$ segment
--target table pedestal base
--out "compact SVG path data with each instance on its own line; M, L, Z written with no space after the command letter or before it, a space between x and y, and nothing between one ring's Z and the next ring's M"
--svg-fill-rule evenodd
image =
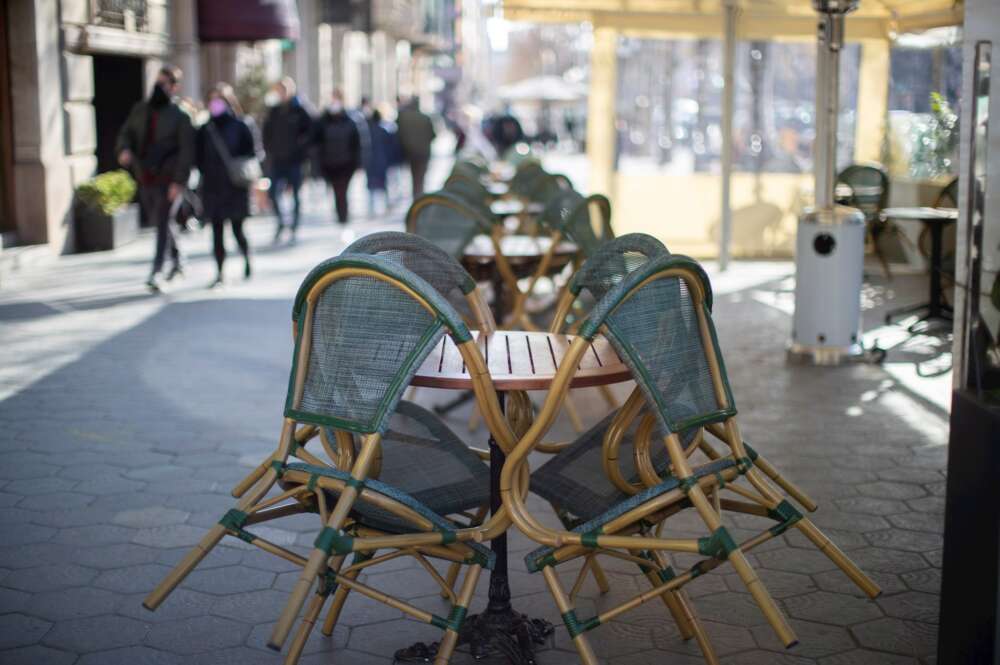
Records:
M535 665L534 652L536 646L545 644L546 640L554 631L553 625L544 619L534 619L509 608L498 611L487 611L467 617L460 632L457 647L467 646L469 652L476 659L503 654L512 665ZM419 643L395 652L395 661L400 662L428 663L433 661L438 649L438 642L429 644Z

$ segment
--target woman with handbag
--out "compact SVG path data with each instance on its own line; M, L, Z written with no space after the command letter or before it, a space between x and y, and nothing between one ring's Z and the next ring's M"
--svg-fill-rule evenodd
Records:
M196 139L196 162L201 174L200 192L203 209L203 218L210 221L213 231L214 251L218 272L210 287L221 286L224 282L223 268L226 256L224 233L225 225L228 220L244 260L244 277L249 278L251 274L248 242L243 230L243 222L249 214L249 190L260 174L257 145L254 132L242 116L241 108L231 86L221 82L210 91L207 102L210 119L199 128Z

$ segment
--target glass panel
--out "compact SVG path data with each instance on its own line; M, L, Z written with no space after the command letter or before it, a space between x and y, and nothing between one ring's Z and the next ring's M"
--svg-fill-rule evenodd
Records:
M723 46L721 40L645 39L622 37L618 47L617 136L616 167L619 172L684 174L720 171ZM733 126L735 171L757 173L811 173L814 132L816 49L815 44L766 41L738 41L736 47L734 113ZM848 43L841 54L841 106L837 162L840 168L853 161L860 46Z
M1000 224L986 216L986 190L989 180L988 127L989 123L991 70L991 43L977 43L973 90L971 168L965 203L968 223L969 299L965 333L969 351L969 361L965 383L983 397L990 396L993 401L1000 403L1000 276Z

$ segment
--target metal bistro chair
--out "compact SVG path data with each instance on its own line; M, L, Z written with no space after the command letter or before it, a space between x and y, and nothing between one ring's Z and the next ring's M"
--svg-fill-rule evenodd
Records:
M874 251L880 262L886 276L892 278L888 262L879 243L880 238L884 232L892 228L891 223L881 217L881 211L888 205L889 191L889 177L883 168L877 165L855 164L844 168L837 176L837 183L846 185L850 190L850 195L843 199L844 204L859 209L863 214Z
M590 314L563 359L547 399L536 420L509 455L500 480L503 503L517 527L542 546L525 557L529 570L542 572L584 663L591 665L598 662L584 633L641 604L682 587L728 560L786 648L797 642L794 632L745 557L745 552L795 527L871 596L880 589L788 501L778 494L756 468L740 436L735 417L736 411L710 315L711 293L707 277L695 261L686 257L664 255L651 259L609 290ZM643 486L621 481L623 475L609 474L620 490L633 495L569 531L544 527L527 509L517 484L529 456L549 429L580 359L600 330L632 370L637 390L609 425L603 446L605 465L618 459L613 432L628 426L646 408L635 434L633 458ZM655 588L588 619L579 620L554 568L572 559L594 556L609 556L633 561L646 571ZM777 524L737 545L723 523L723 510L771 518ZM663 538L662 531L666 518L687 507L693 507L708 531L703 538ZM728 455L694 466L689 457L702 448L706 433L716 437L728 448ZM669 550L705 556L687 571L675 572L662 555ZM670 474L663 472L650 448L654 435L665 444ZM564 510L588 512L586 499L576 498L584 507L563 502ZM736 494L737 500L720 498L723 490ZM736 485L741 477L750 486ZM715 663L709 649L705 658Z
M335 597L327 622L331 629L347 596L342 587L385 603L446 631L437 663L447 663L481 569L493 566L491 553L475 541L496 536L505 528L502 515L479 527L472 512L482 506L488 491L488 472L477 454L462 443L431 413L400 400L414 372L446 333L453 338L470 367L483 371L474 391L491 429L508 448L512 439L503 417L480 353L460 316L430 284L394 261L377 256L352 254L325 261L312 271L298 291L293 311L297 339L280 443L271 457L245 482L241 500L143 603L153 610L225 535L233 535L304 568L268 644L281 649L312 587L316 589L285 662L295 663L327 599ZM453 607L445 619L356 581L359 571L401 556L413 556L441 586ZM278 516L313 511L321 517L315 548L308 559L253 534L250 526ZM459 593L455 594L427 560L430 556L470 566ZM322 430L323 452L312 453L296 442L298 426ZM447 516L462 512L468 520L465 524ZM282 491L272 498L263 498L277 484ZM347 555L354 552L354 560L346 566Z

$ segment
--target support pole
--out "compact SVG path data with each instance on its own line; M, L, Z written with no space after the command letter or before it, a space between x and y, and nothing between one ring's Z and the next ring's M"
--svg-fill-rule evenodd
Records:
M722 139L721 170L722 175L721 190L721 226L719 256L719 269L724 272L727 268L730 258L730 250L732 231L732 216L731 185L733 165L733 142L732 131L734 107L734 82L735 50L739 9L733 0L726 0L724 11L724 51L723 58L724 84L722 106L722 121L721 125Z
M614 194L616 135L617 51L618 32L612 28L595 27L593 47L591 53L591 79L588 103L587 148L590 175L587 189L591 192L606 194L613 202Z

